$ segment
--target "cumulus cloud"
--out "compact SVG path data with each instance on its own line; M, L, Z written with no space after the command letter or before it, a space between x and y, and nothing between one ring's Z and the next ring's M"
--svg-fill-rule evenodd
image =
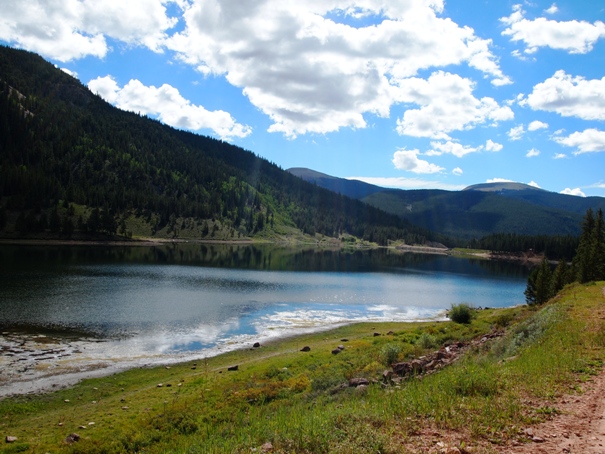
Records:
M540 155L540 151L534 148L532 148L526 153L526 157L528 158L535 157Z
M559 160L557 159L563 159L567 158L567 155L563 153L555 153L553 157L553 159Z
M452 174L459 176L463 174L463 170L459 167L457 167L452 170Z
M445 169L437 165L418 158L419 150L415 149L411 150L401 149L394 153L393 159L392 161L395 166L395 168L419 174L430 174L442 172Z
M560 192L562 194L571 195L573 196L586 197L585 193L579 188L573 188L575 189L568 188L566 188Z
M554 2L548 9L544 10L545 13L550 14L556 14L559 10L556 4Z
M103 58L110 50L105 38L110 37L128 44L145 46L158 53L167 36L166 31L176 24L176 19L168 17L164 0L131 0L127 1L109 0L27 0L4 0L2 4L2 14L0 18L0 39L22 48L37 52L47 57L64 62L89 56Z
M144 85L136 79L132 80L121 89L116 82L110 75L92 80L88 84L89 88L107 101L122 109L148 115L156 116L163 122L174 127L196 131L204 129L211 129L220 137L224 139L240 138L245 137L251 133L251 128L238 123L226 111L208 111L204 107L192 104L189 100L182 97L177 89L167 84L157 87Z
M525 12L520 5L514 5L512 15L500 19L507 27L501 34L510 37L511 41L517 42L522 41L526 46L525 53L533 54L541 47L549 47L553 49L562 50L576 54L582 54L591 51L598 40L605 37L605 24L599 20L592 24L585 21L554 21L541 17L534 20L525 19Z
M478 125L488 122L495 125L500 121L510 120L514 118L514 112L507 106L500 106L493 98L487 97L479 99L473 96L474 82L455 74L438 71L432 74L427 80L419 78L408 78L397 81L397 98L400 102L419 105L421 109L410 109L405 112L403 117L397 121L397 130L399 134L417 137L426 137L451 141L450 132L472 129Z
M451 154L459 158L460 158L468 154L482 150L482 147L472 147L463 145L457 142L451 141L445 142L431 142L432 149L424 153L428 156L439 156L445 154Z
M282 133L290 137L306 133L328 133L344 127L363 128L367 126L365 115L371 114L385 117L389 115L391 106L398 101L397 92L401 81L416 76L420 70L464 64L482 71L497 85L509 83L491 49L492 41L478 38L470 27L461 27L449 18L440 17L443 7L443 1L424 1L386 2L382 0L341 0L294 2L279 0L260 0L252 2L221 2L206 0L193 0L185 9L183 16L185 28L168 39L167 47L177 52L181 59L206 75L222 75L233 85L241 88L252 104L272 119L269 131ZM371 17L373 25L353 26L337 19L346 15Z
M532 121L528 126L528 131L535 131L541 129L547 129L549 125L546 123L536 120L534 121Z
M524 134L525 133L524 129L524 125L520 125L512 128L508 131L507 135L508 135L510 140L513 141L520 140Z
M573 116L588 120L605 120L605 78L588 80L580 76L573 77L560 69L550 78L534 86L531 94L521 103L526 103L533 109L555 112L563 116Z
M587 129L581 132L575 132L566 137L555 137L553 140L558 143L565 146L578 148L574 153L575 155L592 152L601 152L605 151L605 131L595 129Z
M485 149L488 151L494 152L498 152L502 150L503 149L503 145L495 142L490 139L489 138L486 142Z
M527 185L540 189L542 188L533 180L526 184L529 184Z
M502 178L492 178L494 179L490 179L486 180L486 183L511 183L515 181L511 180Z

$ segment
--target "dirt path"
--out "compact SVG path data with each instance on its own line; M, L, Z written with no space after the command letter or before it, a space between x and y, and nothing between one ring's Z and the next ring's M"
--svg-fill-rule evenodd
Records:
M561 453L605 454L605 370L601 370L600 374L582 385L583 393L579 395L570 395L564 396L550 406L560 411L552 419L527 429L518 439L523 443L517 446L510 445L502 448L499 452L520 454ZM602 294L605 298L605 287Z

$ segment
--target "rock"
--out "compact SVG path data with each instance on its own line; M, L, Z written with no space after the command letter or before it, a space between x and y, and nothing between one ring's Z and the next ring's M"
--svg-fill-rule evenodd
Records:
M536 436L535 436L531 439L536 443L543 443L545 440L543 438Z
M346 342L350 341L346 338L344 338L340 340L342 341L340 342Z
M7 443L13 443L17 441L18 439L17 437L13 436L6 436L5 441Z
M380 333L376 332L374 332L373 335L375 337L377 337L381 335Z
M72 433L65 438L65 442L69 444L76 442L77 442L81 439L80 438L79 434L75 433Z
M343 351L338 348L334 349L330 352L335 355L341 353L339 352Z
M238 365L236 365L228 367L227 371L238 371L239 367Z
M299 351L304 352L309 352L311 350L309 346L305 346Z
M253 345L253 348L257 348L261 347L260 343L259 342L255 342Z
M260 451L264 453L268 452L272 452L274 448L271 442L266 442L268 443L265 443L261 446Z
M389 370L385 370L382 374L382 378L384 383L387 383L393 380L392 379L393 372Z
M352 387L365 386L369 385L369 381L365 378L360 378L353 378L349 380L349 387Z
M526 428L524 432L527 437L532 438L534 434L533 429L531 428Z
M343 350L346 348L342 345L339 345L337 348L342 351Z
M394 331L390 330L387 334L388 335L394 335Z
M156 386L159 388L163 387L163 385L164 384L160 383Z

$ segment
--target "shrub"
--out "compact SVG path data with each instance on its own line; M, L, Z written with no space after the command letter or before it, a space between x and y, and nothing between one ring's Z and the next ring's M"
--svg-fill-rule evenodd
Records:
M437 342L435 337L427 333L422 333L416 342L416 345L421 348L426 349L434 348L436 346Z
M401 351L401 346L393 343L391 343L384 346L381 351L381 356L383 364L388 367L392 364L397 363L399 358L399 355Z
M450 310L448 314L448 318L453 321L457 323L464 324L470 324L474 316L474 309L467 304L463 303L456 305L452 305Z

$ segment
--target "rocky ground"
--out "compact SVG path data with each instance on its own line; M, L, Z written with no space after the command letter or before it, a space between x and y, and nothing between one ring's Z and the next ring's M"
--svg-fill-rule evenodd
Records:
M0 398L13 394L21 394L41 391L72 384L85 377L94 375L94 372L113 367L112 361L101 361L90 357L87 351L91 346L100 342L96 339L72 337L56 337L49 335L18 332L2 332L0 336Z

